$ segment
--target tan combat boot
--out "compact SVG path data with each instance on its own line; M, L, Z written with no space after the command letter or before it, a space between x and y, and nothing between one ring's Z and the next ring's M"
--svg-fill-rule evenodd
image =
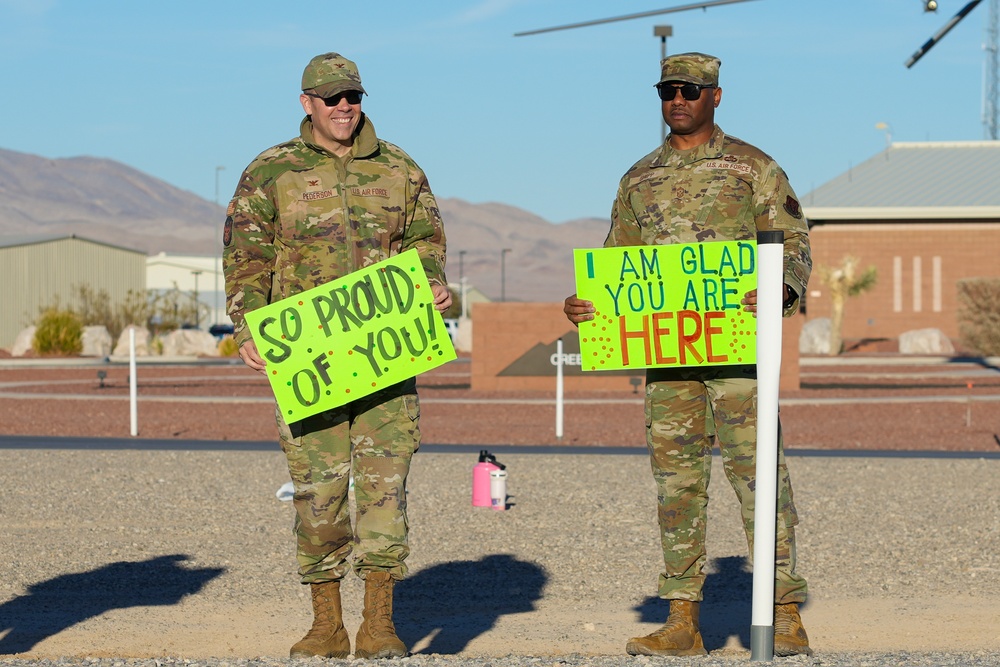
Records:
M313 625L304 637L290 648L290 658L306 658L316 656L327 658L346 658L350 653L349 637L343 623L340 590L340 580L310 584L314 617Z
M802 655L811 656L813 653L809 646L807 635L802 623L797 603L775 604L774 631L774 655L779 656L785 656Z
M380 571L368 571L365 581L363 620L356 637L355 658L384 658L405 657L408 653L406 646L398 637L392 620L394 580L388 572Z
M699 627L699 615L700 603L684 600L671 600L668 618L665 624L650 635L630 639L625 649L629 655L678 656L707 655Z

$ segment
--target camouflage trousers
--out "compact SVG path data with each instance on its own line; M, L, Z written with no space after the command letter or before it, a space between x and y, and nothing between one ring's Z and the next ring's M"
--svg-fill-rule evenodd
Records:
M280 442L295 489L293 502L296 513L294 529L297 540L297 559L302 583L316 583L342 579L351 568L363 578L368 570L389 571L395 579L402 579L408 571L404 562L409 553L405 487L412 455L419 446L419 404L413 379L337 408L288 424L277 414ZM352 527L349 493L352 475L356 513Z
M740 504L742 520L751 559L753 553L757 394L755 366L722 366L705 369L651 369L647 372L645 407L647 441L658 498L658 515L665 569L659 580L660 598L700 601L705 578L706 549L705 543L708 496L714 434L722 456L723 468ZM795 572L796 562L794 526L798 523L789 476L783 453L779 425L775 576L775 603L805 602L807 594L806 581Z

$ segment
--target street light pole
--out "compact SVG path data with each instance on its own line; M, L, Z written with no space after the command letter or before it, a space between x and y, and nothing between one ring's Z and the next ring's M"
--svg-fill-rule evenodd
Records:
M505 257L507 253L511 252L511 248L504 248L501 252L501 302L506 302L505 293Z
M668 25L656 25L653 29L654 36L660 38L661 48L661 53L660 57L661 63L666 57L666 38L672 36L672 26ZM661 144L665 141L667 136L666 123L662 116L661 111Z
M218 323L220 319L219 288L219 275L221 271L221 258L222 250L220 245L219 258L213 258L214 292L214 297L213 324ZM215 167L215 204L219 207L219 173L226 168L220 165Z

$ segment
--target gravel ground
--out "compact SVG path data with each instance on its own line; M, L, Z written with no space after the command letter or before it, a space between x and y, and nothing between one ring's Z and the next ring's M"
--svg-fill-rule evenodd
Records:
M143 450L141 437L132 449L37 449L15 445L3 451L0 562L0 656L0 665L205 666L277 665L310 622L308 600L295 575L290 506L274 496L288 475L280 451ZM663 621L667 607L654 596L660 558L655 523L655 493L645 457L630 450L614 453L535 453L503 447L518 442L513 424L550 422L551 405L532 418L524 403L505 408L474 402L463 420L476 418L478 440L449 432L437 409L461 404L429 400L424 405L425 436L432 442L488 443L508 466L511 509L502 513L469 505L473 453L419 452L414 461L410 487L411 574L397 586L396 627L415 654L400 664L509 667L561 665L742 664L748 662L751 580L735 501L716 463L709 531L710 571L701 619L709 657L694 659L631 658L622 654L626 638L651 631ZM816 657L777 659L778 664L852 665L1000 665L1000 506L993 380L975 368L895 368L886 379L882 368L848 368L807 377L817 388L800 391L803 413L781 408L787 436L797 427L843 444L854 434L880 433L890 397L910 394L914 403L896 425L912 439L895 438L892 430L857 443L868 448L979 450L984 458L832 456L789 456L799 518L799 570L810 580L811 600L802 611ZM0 370L0 431L7 434L118 436L121 427L101 411L122 401L102 399L91 369ZM269 411L254 377L231 367L232 381L181 380L211 372L204 368L142 369L139 377L174 377L161 384L162 396L261 397L261 402L195 404L189 401L140 403L147 436L183 440L227 422L242 439L271 440L274 434L248 415ZM618 445L642 443L631 432L635 402L606 405L579 404L579 420L593 420L596 436L578 444L607 444L616 428ZM425 398L482 398L461 387L462 378L441 373ZM350 576L343 587L348 630L360 624L361 582ZM809 399L847 397L842 419L827 421ZM984 401L963 403L953 415L930 396L964 396L972 390ZM823 443L806 437L799 445L823 448Z
M126 659L168 656L230 664L239 659L283 656L309 623L308 601L294 574L290 507L273 493L288 478L279 452L223 452L12 449L5 451L0 483L8 490L0 514L7 537L0 549L0 652L37 660L65 656ZM472 454L420 453L415 457L410 486L411 575L397 587L396 620L401 636L417 655L414 664L628 664L647 664L621 655L626 638L653 630L664 619L665 605L653 596L659 563L652 484L642 455L507 454L511 508L505 512L470 507ZM994 492L1000 461L976 459L793 458L790 462L802 522L799 529L800 570L810 580L812 599L803 612L817 658L780 660L813 664L1000 664L1000 601L1000 500ZM751 583L736 506L717 465L709 535L710 571L702 617L709 658L685 664L731 664L748 660ZM352 576L344 586L347 628L357 628L362 588ZM955 663L915 654L935 652Z
M745 657L711 655L701 658L653 658L622 656L588 656L570 655L548 658L509 655L490 658L456 658L440 656L413 656L400 660L296 660L265 658L229 660L192 660L176 658L146 659L48 659L44 660L0 659L0 665L7 667L277 667L312 665L345 665L356 664L415 667L647 667L651 665L690 665L694 667L726 667L749 664ZM821 657L807 658L784 658L774 662L763 662L751 664L819 665L827 667L990 667L998 664L997 657L986 652L971 652L955 654L902 652L894 654L858 652L846 654L826 654Z

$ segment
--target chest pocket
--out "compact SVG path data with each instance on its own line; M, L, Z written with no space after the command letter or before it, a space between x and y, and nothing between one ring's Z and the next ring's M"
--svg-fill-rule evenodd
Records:
M341 184L333 179L320 179L308 173L304 175L298 174L280 180L277 190L277 209L280 222L279 229L282 241L287 245L292 246L313 242L339 243L346 240L344 200Z
M750 184L725 169L711 170L680 169L672 171L668 179L648 179L637 186L632 203L643 232L643 241L647 243L687 243L723 240L738 240L755 238L753 208L753 193Z
M400 182L394 178L378 178L367 183L352 184L347 187L347 196L350 217L356 238L363 244L388 250L401 244L405 228L405 182Z

